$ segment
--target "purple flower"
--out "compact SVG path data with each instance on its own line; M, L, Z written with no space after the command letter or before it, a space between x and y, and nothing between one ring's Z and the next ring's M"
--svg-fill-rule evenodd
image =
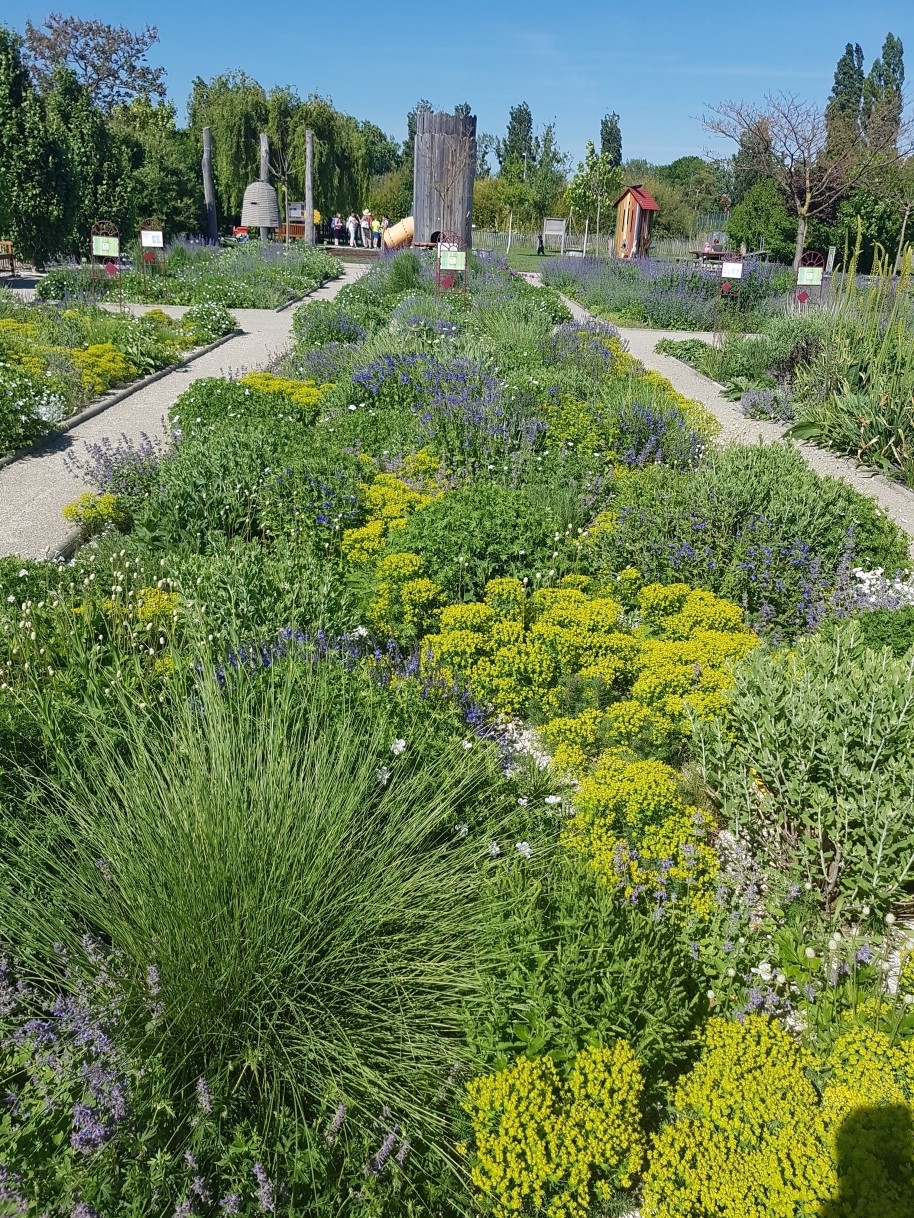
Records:
M220 1205L221 1213L225 1215L237 1215L240 1211L240 1195L233 1193L227 1193L220 1201Z
M271 1213L275 1212L275 1200L274 1187L262 1164L258 1162L253 1165L252 1171L258 1186L257 1191L258 1201L262 1212Z
M207 1083L205 1078L201 1076L198 1080L196 1086L196 1092L199 1105L203 1112L208 1115L212 1110L212 1097Z

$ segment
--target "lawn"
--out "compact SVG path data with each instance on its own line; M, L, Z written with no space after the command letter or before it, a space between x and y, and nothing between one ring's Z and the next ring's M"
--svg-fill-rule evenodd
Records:
M851 1218L875 1194L890 1218L905 1218L914 1176L909 1136L914 1088L914 957L904 924L914 882L914 584L906 572L907 540L864 495L810 471L791 447L719 445L713 418L633 359L609 322L574 323L553 287L533 288L494 257L472 256L467 295L438 292L431 255L412 250L380 262L336 298L297 310L292 351L270 372L196 382L175 404L162 440L97 444L76 459L95 489L69 507L84 541L70 564L0 561L0 938L3 1195L23 1213L173 1215L568 1216Z

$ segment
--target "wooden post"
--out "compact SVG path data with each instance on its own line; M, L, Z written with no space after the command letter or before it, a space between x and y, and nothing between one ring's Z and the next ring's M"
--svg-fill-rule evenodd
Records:
M418 244L429 244L433 232L452 232L459 235L466 248L470 248L472 240L472 207L476 162L476 117L419 110L416 119L416 132L414 144L414 178L413 189L415 232L414 241Z
M269 141L267 133L260 133L260 181L269 183ZM269 240L269 228L265 227L260 227L260 239L262 245L266 245Z
M586 258L589 228L589 213L585 219L585 227L583 245L582 256Z
M202 132L203 140L203 151L202 166L203 186L206 215L206 230L207 238L212 241L218 241L218 225L212 163L212 140L210 127L204 127Z
M312 129L306 129L306 136L305 197L305 242L309 245L315 245L314 216L313 177L314 151L314 137Z

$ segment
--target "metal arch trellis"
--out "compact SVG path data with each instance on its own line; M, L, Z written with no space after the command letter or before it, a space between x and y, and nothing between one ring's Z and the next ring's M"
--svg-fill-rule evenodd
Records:
M144 278L148 277L150 281L155 277L156 267L160 268L164 294L167 298L167 258L164 245L164 225L158 217L149 217L139 224L139 234L141 253L141 270Z
M440 232L436 245L436 293L440 294L442 289L449 290L462 285L462 290L465 298L467 291L467 253L464 240L456 232Z
M90 236L90 274L91 296L98 297L97 286L101 279L98 268L103 267L102 274L108 277L117 275L118 283L118 308L123 310L123 288L120 276L120 230L114 222L107 220L99 220L92 224Z

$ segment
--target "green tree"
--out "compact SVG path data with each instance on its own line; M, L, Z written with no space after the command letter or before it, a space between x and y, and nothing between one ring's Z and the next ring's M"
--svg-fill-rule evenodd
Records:
M506 135L504 139L495 141L495 151L502 173L514 173L522 177L525 168L527 173L536 162L538 153L537 142L534 138L532 113L528 104L524 101L510 108Z
M59 251L65 240L68 227L67 207L70 193L68 166L64 148L47 126L44 104L32 84L21 54L21 39L6 27L0 26L0 236L12 241L18 258L41 268L48 259Z
M859 119L863 95L865 77L863 68L864 56L860 44L847 43L843 54L838 60L834 76L834 81L828 104L829 110L838 112L843 116L854 121Z
M890 32L884 41L881 58L875 59L863 85L862 102L862 113L863 129L868 140L885 140L884 129L894 130L894 138L897 139L901 123L904 77L903 46L900 40Z
M600 134L601 142L601 156L608 156L611 167L619 167L622 163L622 138L620 124L620 118L617 113L613 112L604 116L601 122Z
M613 164L610 153L604 151L597 155L593 141L587 141L584 161L579 163L577 170L567 188L566 197L570 208L584 218L595 218L595 238L599 249L601 216L612 203L622 185L622 171L620 166Z
M383 132L381 128L369 121L363 120L358 126L365 144L367 165L366 170L372 177L390 173L400 168L403 159L401 147L398 142Z
M733 242L753 251L763 248L778 261L789 262L793 256L796 237L796 219L789 216L777 184L771 179L764 178L758 180L734 207L728 220L728 235Z
M568 157L560 148L556 140L554 123L548 123L535 142L536 156L532 168L528 165L526 184L531 216L538 224L552 211L556 210L565 191Z
M202 155L202 129L208 125L212 130L213 144L213 170L219 211L222 216L239 216L245 187L259 176L259 133L265 129L268 109L265 91L257 82L239 69L214 77L209 83L198 77L194 80L188 108L189 124L197 138L198 146Z
M121 134L128 143L132 170L133 207L139 221L154 217L162 223L167 236L198 231L201 224L202 192L199 163L192 132L177 129L175 108L172 102L153 104L148 98L138 97L128 104L115 107L109 121L112 130Z
M417 116L419 112L432 112L434 108L428 100L423 98L419 100L407 115L407 135L403 145L403 163L408 169L410 178L412 178L414 158L414 145L417 122Z

